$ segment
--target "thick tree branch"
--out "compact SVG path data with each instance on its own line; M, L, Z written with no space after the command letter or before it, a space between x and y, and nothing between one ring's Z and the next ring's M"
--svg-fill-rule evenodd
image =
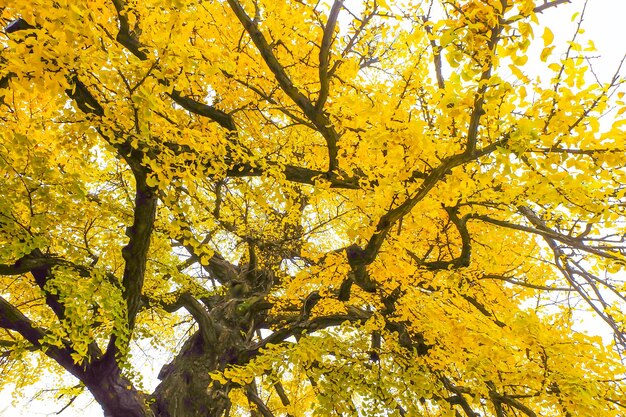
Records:
M467 217L459 218L457 212L459 208L453 207L444 207L452 223L456 226L461 238L461 252L459 256L451 260L440 260L427 262L423 262L416 254L411 251L407 250L407 253L421 266L433 271L438 270L456 269L469 266L471 255L471 238L466 225Z
M313 185L318 177L331 183L331 187L354 189L359 188L358 179L340 176L331 169L327 172L318 171L295 166L287 165L284 172L288 180ZM237 129L232 116L214 107L184 96L178 90L174 90L169 95L173 100L187 111L211 119L232 133ZM331 138L329 148L331 165L336 166L336 143L338 139L338 135L333 129L328 127L330 123L321 113L317 112L304 96L299 93L298 102L307 101L305 114L326 139ZM149 58L137 48L142 46L136 38L129 43L130 36L128 24L123 12L125 6L123 0L113 0L120 19L120 32L123 36L118 35L118 41L139 59L144 60ZM228 176L261 176L263 171L246 163L236 165L228 171ZM168 80L159 80L162 84L169 85Z
M22 18L18 18L9 23L4 29L5 33L9 34L17 32L22 30L35 29L36 27L30 24Z
M466 294L459 294L482 314L486 317L493 321L498 327L502 328L506 327L506 323L503 322L496 318L493 313L490 312L486 307L473 297Z
M266 337L255 345L251 351L258 352L258 350L270 344L276 344L284 341L291 336L298 336L304 333L311 333L315 331L339 325L346 321L364 323L373 313L349 306L347 314L342 314L316 317L305 321L300 321L298 316L296 321L290 324L283 325L283 327ZM266 325L272 325L269 321Z
M278 380L273 386L283 405L284 406L289 406L291 403L286 393L282 384ZM287 413L287 417L293 417L291 414Z
M116 40L125 47L138 58L145 61L148 57L146 53L141 50L142 46L138 38L138 34L132 32L129 25L129 21L127 15L126 4L124 0L111 0L117 12L119 24L119 29Z
M437 81L437 85L439 89L445 89L445 81L443 75L443 68L441 55L442 47L436 43L434 38L430 40L430 45L433 52L433 62ZM424 16L422 19L424 29L429 36L433 37L432 26L427 25L428 17Z
M301 117L295 114L285 106L282 106L272 97L273 93L265 93L262 88L254 85L250 82L237 78L232 74L222 69L221 71L223 75L252 91L265 101L275 106L276 109L287 116L291 120L296 123L308 127L309 129L316 130L315 125Z
M217 280L221 285L226 285L238 279L239 271L238 267L227 261L220 253L214 252L207 262L201 264L205 271L210 274L211 277ZM192 257L198 260L202 259L201 254L197 252L195 247L184 239L183 237L176 238L191 256ZM201 243L203 245L209 244L210 235L207 235ZM192 234L190 227L186 227L182 229L185 230Z
M0 90L9 88L9 83L11 79L11 78L15 77L15 73L11 72L1 77L0 78ZM4 94L0 93L0 105L4 104Z
M269 408L257 394L252 386L248 386L246 389L246 395L249 400L255 405L260 413L264 417L275 417Z
M126 301L129 332L133 329L136 316L139 310L150 239L153 230L156 213L157 201L156 193L146 185L146 173L135 173L136 183L135 204L133 225L127 229L128 243L122 250L122 255L125 261L124 275L122 280L123 296Z
M250 18L237 0L228 0L228 3L259 51L263 59L275 77L281 88L303 112L315 126L317 130L324 138L327 145L329 156L329 167L328 171L337 171L339 167L337 158L338 154L338 150L337 143L340 135L336 132L327 116L322 111L318 111L306 96L295 86L283 67L278 61L273 52L271 47L258 27L257 23Z
M355 283L368 292L375 292L376 284L370 279L366 267L374 261L384 242L388 233L399 220L410 212L451 169L490 153L508 141L508 136L501 140L491 144L471 154L464 152L444 159L442 163L427 174L419 189L409 198L397 207L390 210L380 218L375 231L364 249L355 244L345 248L347 257L353 272L344 282L341 287L339 299L345 302L349 297L351 285ZM469 261L470 252L469 239L469 234L463 233L461 239L465 242L459 262L459 266ZM466 218L457 220L463 229Z
M37 285L45 296L46 303L52 310L57 317L61 320L65 319L65 306L60 302L58 294L55 294L49 291L47 284L52 277L52 267L57 259L50 259L49 263L34 267L29 271L34 278ZM24 261L28 264L28 259L36 259L43 260L47 258L39 249L35 249L28 255L19 260L18 263Z
M315 104L315 109L318 113L323 109L328 97L330 86L329 64L330 56L330 52L339 13L343 5L344 0L334 0L323 34L322 42L320 47L319 58L319 70L320 90L318 98Z
M72 88L67 90L66 91L67 95L75 101L80 110L87 114L94 114L98 116L104 116L104 110L97 100L93 96L86 87L80 80L75 73L71 78Z
M180 298L184 306L191 315L192 315L198 326L204 342L208 345L213 345L217 343L217 336L214 323L209 314L201 303L188 293L183 293Z
M44 254L38 249L34 249L31 253L22 257L12 265L4 265L0 264L0 275L19 275L31 273L38 287L45 296L46 303L60 321L66 319L65 308L58 294L52 293L48 287L48 283L53 277L53 267L62 266L76 271L80 277L85 278L91 277L91 268L75 264L58 257ZM89 343L89 353L92 361L101 356L101 352L96 342ZM108 279L114 286L119 286L117 279L111 274L106 274Z
M189 112L208 118L218 123L219 125L232 132L236 131L236 127L232 116L212 106L205 104L182 95L181 92L174 89L168 95L179 105ZM124 0L112 0L118 15L119 27L119 31L116 40L130 52L142 61L148 60L148 55L141 50L146 48L140 41L136 33L131 32L126 14L126 4ZM166 86L170 85L170 81L160 78L158 82Z
M441 380L446 388L455 394L452 398L449 399L450 404L456 404L460 405L467 417L479 417L480 415L473 410L467 400L464 396L465 391L462 387L457 387L451 380L446 377L440 377Z
M225 159L229 166L226 172L226 176L235 178L240 177L257 177L265 175L269 171L273 172L280 171L284 175L286 180L303 184L314 185L319 182L325 182L329 184L330 188L351 189L360 189L365 185L373 186L377 185L377 181L369 179L363 176L349 176L343 175L333 172L323 171L289 164L285 164L272 161L263 161L253 166L250 162L237 162L228 157ZM196 151L190 147L171 142L164 142L165 146L172 151L178 154L183 153L195 153ZM411 179L416 180L424 178L425 174L417 170L412 173ZM212 162L208 162L206 166L210 167Z
M466 153L473 154L476 149L478 141L478 131L481 124L480 122L484 113L485 95L488 88L488 81L491 77L494 66L492 53L495 55L496 47L500 39L500 34L503 28L503 22L500 16L498 22L491 30L491 35L487 44L490 53L485 59L489 61L482 65L486 68L482 71L474 97L474 101L471 114L467 137Z
M47 256L37 256L33 253L24 256L11 265L7 264L0 264L0 275L20 275L28 273L35 269L50 267L62 261L58 258Z
M522 412L529 417L537 417L536 413L528 407L519 401L506 395L503 395L494 391L490 391L490 396L492 400L495 404L505 404Z
M122 250L122 256L125 261L124 273L122 280L123 296L126 302L127 326L128 334L132 333L134 327L136 316L140 308L142 291L150 239L154 224L158 199L154 191L146 182L148 170L141 163L144 154L128 145L128 141L121 142L112 139L99 129L101 136L117 149L119 154L129 165L134 175L136 185L133 215L133 225L126 230L126 234L129 238L129 242ZM68 95L75 99L80 109L87 113L91 113L101 116L98 111L99 105L97 101L75 75L73 79L76 87L73 92L74 96L68 91ZM113 357L111 350L116 350L115 343L116 337L111 337L106 357ZM80 91L80 95L76 95L76 91Z
M188 97L182 96L180 92L174 89L169 95L174 101L186 110L190 112L210 119L216 122L221 126L231 132L235 132L237 129L232 116L212 106L201 103Z
M428 173L418 190L409 198L397 207L389 211L379 219L375 232L369 241L364 251L363 260L366 264L373 263L385 239L387 234L396 223L398 221L407 214L422 200L427 196L430 191L451 169L488 154L494 151L508 141L508 137L505 138L481 149L470 155L466 153L457 154L444 159L442 163Z
M29 318L28 318L15 307L0 296L0 327L17 332L35 347L40 350L45 350L45 354L53 359L74 376L81 378L84 376L82 368L74 362L71 355L74 351L68 346L61 348L57 346L49 345L43 345L42 342L46 335L45 330L35 326Z
M315 185L319 182L325 182L329 184L330 188L343 189L360 189L366 186L374 187L379 184L377 180L372 180L364 176L358 175L351 176L341 175L334 172L321 171L314 169L270 161L265 161L254 166L247 162L237 162L226 158L229 166L226 172L227 177L257 177L265 175L269 171L281 171L287 181L304 184ZM171 150L177 154L183 152L194 153L195 151L189 147L166 141L165 145ZM423 179L428 176L422 172L415 169L411 175L411 181ZM206 166L211 166L209 162Z

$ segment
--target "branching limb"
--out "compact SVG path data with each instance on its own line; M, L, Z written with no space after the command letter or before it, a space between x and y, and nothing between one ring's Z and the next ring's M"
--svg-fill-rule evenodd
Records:
M461 296L473 306L482 314L486 317L493 321L498 327L502 328L506 327L506 323L502 322L481 303L473 297L466 294L461 294Z
M328 20L324 29L322 41L319 54L319 71L320 89L319 96L315 105L315 110L319 113L323 108L329 93L330 79L329 68L330 52L339 13L343 5L344 0L334 0L334 1L329 14Z
M443 69L441 54L442 49L433 38L430 41L431 48L433 52L433 62L437 81L437 85L439 89L445 89L445 83L443 75ZM424 29L428 35L432 37L433 35L431 26L427 24L427 17L423 18Z
M9 34L17 32L22 30L35 29L36 27L28 23L27 21L20 17L20 18L14 20L7 25L4 29L5 33Z
M221 126L231 132L235 132L237 129L232 116L212 106L199 102L188 97L182 96L180 92L174 89L169 95L174 101L186 110L190 112L207 118L216 122Z
M491 77L494 67L493 58L491 54L495 54L497 44L500 40L500 34L503 29L503 22L500 16L498 22L491 30L491 35L487 43L490 53L487 58L488 62L484 63L483 67L485 68L482 72L478 82L478 86L474 95L474 101L471 113L467 137L466 153L473 154L476 149L478 141L478 131L481 124L480 122L484 113L485 95L488 88L488 81Z
M55 256L43 254L40 249L34 249L31 253L22 257L12 265L0 264L0 275L20 275L28 273L32 274L36 284L45 296L46 305L52 310L59 320L63 320L66 318L65 307L58 295L49 291L48 284L53 277L53 267L65 267L77 272L80 277L87 278L91 277L92 272L92 268L78 265ZM102 353L96 342L90 342L88 350L92 361L100 357ZM119 280L113 275L107 272L106 276L109 282L114 286L119 287Z
M36 256L32 253L24 256L11 265L7 264L0 264L0 275L21 275L32 271L32 270L50 267L56 264L61 259L48 256Z
M536 413L518 400L505 395L499 394L491 391L490 395L493 400L498 403L507 405L510 407L518 410L530 417L537 417Z
M81 81L75 73L71 78L72 88L65 90L68 96L75 101L80 110L87 114L93 114L97 116L104 116L104 109L89 91L85 85Z
M467 417L479 417L480 415L473 410L464 395L467 392L462 388L456 386L451 380L444 376L439 379L443 382L445 388L455 394L451 397L447 401L452 405L460 405Z
M146 183L147 176L145 172L135 172L136 186L134 216L133 225L127 229L128 243L122 250L122 255L125 261L124 275L122 280L123 296L127 305L128 329L132 331L139 308L151 235L153 230L156 215L157 199L156 194Z
M389 211L378 220L376 230L364 250L364 260L365 264L369 264L374 261L387 235L392 228L400 219L406 215L421 201L427 196L430 191L451 169L488 154L492 152L507 142L508 138L506 137L501 140L493 143L477 151L471 155L464 153L457 154L444 159L442 163L428 173L421 185L414 195L406 200L397 207Z
M575 237L561 234L548 228L540 228L521 225L507 221L495 219L485 215L469 215L469 218L479 220L502 227L534 234L563 243L571 247L593 254L603 257L616 260L620 260L622 259L606 250L596 248L585 244L584 241Z
M317 110L311 102L293 83L291 79L275 56L271 47L260 30L256 22L249 17L241 5L237 0L228 0L228 3L259 51L263 59L275 77L281 88L287 95L303 112L315 126L317 130L324 138L327 145L329 156L329 167L328 171L338 171L338 149L337 145L339 134L335 130L327 116L322 112Z
M138 58L145 61L148 58L146 53L140 49L142 46L138 38L138 34L132 32L129 25L129 21L127 16L126 3L124 0L111 0L117 12L119 24L119 29L116 40L125 47Z
M555 0L551 1L546 1L541 5L534 8L533 11L535 13L541 13L546 10L557 6L562 4L571 3L571 0Z
M207 273L223 285L225 285L236 280L239 275L239 268L229 262L218 252L214 252L213 254L206 263L201 263L202 266ZM198 253L195 247L184 239L181 237L177 239L187 251L192 258L198 260L202 259L201 253ZM208 244L211 235L209 233L201 243L201 246ZM185 227L182 229L192 234L190 227ZM183 217L183 222L186 222Z
M217 344L217 335L214 323L207 311L201 303L188 293L183 293L180 298L181 301L187 311L191 314L198 325L203 341L207 346L211 346Z
M257 408L260 413L263 417L275 417L269 408L265 403L258 395L255 389L251 384L246 389L246 395L249 401L253 403Z
M408 250L407 252L418 264L429 270L439 270L456 269L469 266L471 255L471 238L466 225L468 217L458 218L458 208L454 207L446 207L445 209L452 223L456 226L461 238L461 252L459 256L451 260L446 261L442 260L428 262L424 262L414 253Z
M355 244L344 249L353 272L344 282L340 294L340 300L348 300L351 286L354 282L367 292L375 292L377 286L368 276L366 267L374 261L389 232L399 220L409 213L451 169L490 153L507 142L508 136L501 140L493 143L471 154L465 152L445 158L442 163L427 174L420 187L415 194L396 207L390 210L379 219L375 231L364 249ZM457 219L464 244L461 256L458 261L460 266L469 262L470 250L470 241L468 231L461 232L467 219L462 219Z
M341 314L317 317L301 322L297 316L293 323L284 325L279 329L256 344L252 350L256 352L261 348L271 344L281 343L291 336L298 336L304 333L310 333L330 327L337 326L346 321L364 323L373 313L349 306L346 314ZM272 323L269 320L267 324L269 327Z
M182 95L180 91L173 90L168 95L178 104L186 110L214 121L229 131L233 132L237 130L232 116L212 106L205 104ZM136 33L131 31L126 14L126 4L124 0L112 0L118 15L119 29L116 40L135 56L140 60L144 61L149 59L148 55L142 50L146 48L140 41ZM169 81L164 79L157 80L165 86L170 85ZM140 30L137 27L136 31Z
M577 268L576 262L571 259L557 243L558 239L548 235L541 235L554 254L554 260L557 267L570 284L582 298L607 325L612 329L620 350L626 348L626 335L624 331L618 323L608 311L608 304L603 298L594 282L585 281L596 295L596 303L588 292L576 279L577 276L585 276ZM549 230L545 223L534 211L527 207L520 207L519 210L537 229L545 230ZM600 252L587 250L588 252L611 259L620 259L612 255Z
M252 165L248 162L237 162L228 157L226 159L229 167L226 172L226 176L235 178L242 177L257 177L262 176L269 171L273 171L280 170L287 181L303 184L314 185L319 182L325 182L329 184L330 188L343 189L360 189L364 183L373 186L377 185L376 180L371 180L363 176L353 175L355 176L340 175L334 172L322 171L288 164L284 164L271 161L265 161L261 164ZM177 154L183 153L195 153L196 151L189 147L175 143L169 142L163 143L168 149ZM426 175L416 170L412 175L412 180L422 179ZM206 166L211 166L209 161Z
M29 318L28 318L15 307L0 296L0 327L17 332L34 346L39 349L43 348L43 340L47 334L45 330L35 326ZM74 376L80 378L84 375L83 370L80 365L76 364L72 358L73 351L69 346L61 347L50 345L45 345L45 354L53 359Z
M362 175L346 176L334 172L322 171L288 164L284 164L271 161L265 161L261 164L253 165L248 162L237 162L227 157L226 162L228 162L229 167L226 172L226 176L235 178L240 177L257 177L262 176L268 171L273 171L280 170L288 181L302 184L315 185L319 182L325 182L329 184L330 188L341 189L361 189L364 185L373 187L378 185L378 181L370 179ZM177 154L184 153L192 153L196 152L190 147L170 142L165 142L164 145L173 152ZM426 173L416 170L411 175L411 181L421 180L427 177ZM211 166L209 161L207 166Z
M277 381L273 386L282 403L285 407L289 406L291 403L280 381ZM287 417L292 417L294 416L289 413L285 413Z

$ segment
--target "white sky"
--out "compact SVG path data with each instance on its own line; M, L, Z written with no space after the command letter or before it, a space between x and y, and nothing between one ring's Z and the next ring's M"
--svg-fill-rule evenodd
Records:
M585 19L583 25L585 32L580 39L593 39L598 52L598 58L593 61L594 69L603 81L608 81L615 71L619 62L626 51L626 0L589 0ZM9 390L0 392L0 417L54 416L66 404L62 402L54 404L35 399L31 400L27 398L13 404ZM540 23L548 25L555 35L555 44L562 45L573 36L576 22L571 22L571 16L582 8L583 0L572 0L572 4L565 4L545 12L539 16ZM63 417L102 417L103 414L98 404L94 403L88 395L83 395L77 399L73 405L59 415ZM30 395L34 396L37 390L44 387L39 385L28 390ZM538 42L542 42L539 38L544 30L536 28L535 37ZM160 364L151 364L153 369L158 371ZM558 45L555 53L559 52ZM48 381L54 383L53 379Z
M595 70L602 79L609 78L613 75L620 60L626 52L626 0L589 0L582 27L586 30L579 38L586 41L580 43L585 46L587 39L592 39L598 51L596 60L592 61ZM540 19L540 23L548 26L555 33L555 45L563 44L572 38L576 22L571 22L571 17L574 12L582 9L583 0L572 0L572 4L565 4L554 9L546 11ZM535 36L540 36L542 32L536 32Z

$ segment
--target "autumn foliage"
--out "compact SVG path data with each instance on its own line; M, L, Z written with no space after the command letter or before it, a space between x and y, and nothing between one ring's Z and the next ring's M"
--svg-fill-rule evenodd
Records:
M75 380L55 386L60 407L84 390L112 417L289 416L565 416L623 416L626 405L622 351L626 346L624 209L626 205L626 123L620 70L610 79L597 78L588 57L594 46L574 39L558 46L542 19L575 12L565 1L501 0L394 1L218 0L2 0L0 44L0 383L24 386L45 375L72 375ZM163 366L154 385L138 363L140 355L153 355ZM594 332L588 334L581 323L593 323Z

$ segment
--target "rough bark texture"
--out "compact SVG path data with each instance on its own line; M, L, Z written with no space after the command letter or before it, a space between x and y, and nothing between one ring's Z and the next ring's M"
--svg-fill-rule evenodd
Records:
M162 382L157 388L153 395L155 402L154 409L156 414L161 417L194 416L209 416L220 415L228 406L228 387L217 384L211 386L211 380L209 373L219 369L219 359L215 347L207 347L204 343L200 333L196 332L184 345L181 351L174 361L164 367L160 375Z
M229 365L246 363L254 353L254 342L250 339L257 326L262 323L263 311L259 312L263 305L263 299L271 287L272 273L258 272L250 274L242 274L240 282L231 284L231 290L227 296L204 301L212 329L208 332L215 335L215 340L207 340L205 328L198 330L187 340L174 360L163 367L159 375L161 382L152 395L154 414L159 417L192 417L221 416L230 406L228 394L233 385L229 384L223 385L211 379L209 373L217 371L222 371Z
M103 361L90 366L82 381L90 391L98 403L102 406L105 417L154 417L153 412L149 409L146 396L138 391L133 387L132 382L122 375L115 359L111 358L105 357Z

